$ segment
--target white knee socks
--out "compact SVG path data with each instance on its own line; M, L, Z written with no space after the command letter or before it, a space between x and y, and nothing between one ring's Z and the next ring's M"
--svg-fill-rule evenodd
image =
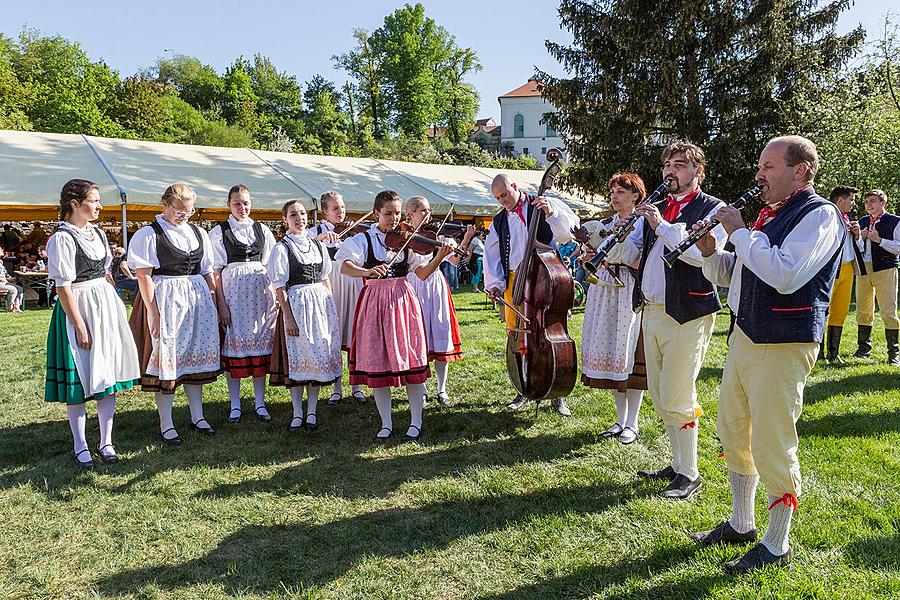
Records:
M434 368L436 376L438 393L442 392L446 393L446 383L449 363L441 361L434 361Z
M628 402L626 393L617 391L614 391L613 394L616 406L616 423L622 427L624 427L626 423L628 408Z
M172 411L173 407L174 394L165 394L161 392L156 392L155 396L160 422L160 432L162 433L174 428ZM177 432L170 431L164 434L166 438L171 439L177 436Z
M240 387L240 379L228 375L226 376L228 391L229 389L230 403L230 410L241 410Z
M382 428L392 429L391 393L391 387L373 388L374 399L381 421Z
M627 399L627 415L624 423L620 422L624 427L628 427L637 433L639 431L638 424L638 418L641 405L642 402L643 390L628 389L625 394Z
M424 384L407 384L406 386L410 409L410 416L411 414L410 424L416 428L416 430L407 430L409 435L417 436L422 426L422 418L424 403L425 388Z
M293 418L302 420L304 415L303 408L303 396L304 386L297 385L289 388L293 411Z
M673 470L677 473L681 472L681 457L679 449L679 438L677 434L678 428L676 427L666 426L666 433L671 445L672 457L672 461L671 463Z
M317 424L317 404L320 390L320 386L306 385L307 393L307 413L306 422L312 425Z
M68 418L74 442L74 451L76 454L88 448L85 434L86 418L86 408L84 404L67 405L67 410ZM79 458L85 459L81 462L86 462L88 457L86 455Z
M113 444L112 433L115 408L115 395L113 394L97 401L97 411L100 433L100 448ZM110 449L105 449L103 454L115 454L114 450Z
M769 495L769 525L761 542L770 552L777 556L784 555L789 549L789 535L792 516L796 501L793 496L788 496L788 504L784 504L784 498Z
M677 454L677 467L674 467L676 472L683 474L693 481L699 477L699 473L697 463L697 448L699 420L695 420L694 427L674 427L673 430L676 442L673 448L673 455Z
M197 424L204 419L202 400L202 385L192 384L184 384L184 390L188 400L192 423Z
M731 487L733 506L733 513L729 521L732 527L739 533L746 533L755 528L755 511L754 506L755 492L759 479L759 475L745 475L729 470L728 476Z
M265 376L253 378L255 405L255 410L259 415L270 416L265 405Z

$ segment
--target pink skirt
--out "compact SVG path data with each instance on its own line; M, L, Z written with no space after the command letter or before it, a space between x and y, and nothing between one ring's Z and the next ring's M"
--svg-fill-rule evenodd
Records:
M348 362L350 383L354 385L365 385L371 388L394 387L424 383L430 375L423 319L420 305L409 283L403 278L367 280L359 295L355 311L351 345Z

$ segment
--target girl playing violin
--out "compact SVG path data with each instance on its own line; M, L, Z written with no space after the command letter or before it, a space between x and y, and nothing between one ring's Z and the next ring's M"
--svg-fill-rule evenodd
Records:
M424 319L428 356L428 360L434 362L438 390L437 394L438 402L443 406L450 406L451 402L446 389L447 372L449 363L462 358L460 330L453 301L446 278L437 270L423 281L414 273L407 274L407 279L420 302ZM407 216L411 226L417 229L423 222L428 223L431 219L431 211L429 201L421 196L413 196L407 200ZM466 250L475 232L474 227L468 226L460 247ZM444 260L455 267L461 258L453 254Z
M424 383L430 375L422 310L405 276L412 271L422 281L430 277L453 248L447 244L441 245L435 256L430 258L390 243L389 233L398 227L402 212L402 199L395 191L382 191L375 198L374 211L377 221L369 230L356 235L343 244L336 257L343 273L349 276L367 278L357 301L349 357L350 384L364 384L373 389L382 427L376 434L376 441L385 442L392 435L391 387L406 387L410 406L411 422L405 436L406 441L418 440L422 432L422 416L425 392Z
M351 338L354 312L358 295L362 287L362 279L358 277L351 277L343 274L339 266L335 261L335 256L344 241L338 239L339 235L335 230L335 226L345 221L346 215L345 205L340 193L332 190L323 194L320 199L320 207L326 219L307 230L308 235L324 243L332 263L329 279L340 326L340 342L342 351L349 352ZM343 396L342 380L338 379L334 384L328 404L336 404ZM358 402L364 402L366 398L359 385L351 385L351 394Z

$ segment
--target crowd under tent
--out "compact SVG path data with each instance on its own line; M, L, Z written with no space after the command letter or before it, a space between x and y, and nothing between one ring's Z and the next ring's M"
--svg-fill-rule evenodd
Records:
M428 198L436 215L444 215L452 205L457 216L483 222L499 210L490 190L491 179L504 171L524 190L536 193L543 171L499 170L473 167L414 163L367 158L324 156L234 148L187 145L65 134L10 131L0 131L0 221L47 221L56 219L59 189L70 178L90 179L99 185L104 206L101 219L106 222L132 222L150 221L159 211L159 199L166 186L179 181L190 184L197 193L197 220L223 220L229 213L225 200L230 186L244 184L251 190L254 219L280 221L280 208L287 200L298 200L309 210L317 208L318 199L325 191L336 190L342 193L349 214L361 215L371 210L375 194L384 189L396 190L404 199L417 194ZM609 209L600 197L583 197L554 190L547 194L562 200L583 216L596 215Z

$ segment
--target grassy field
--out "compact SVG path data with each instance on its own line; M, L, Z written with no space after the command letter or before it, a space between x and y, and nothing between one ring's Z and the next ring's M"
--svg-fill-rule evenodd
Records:
M114 436L123 462L85 474L75 470L64 407L43 403L44 346L50 311L0 315L0 598L479 598L882 598L900 597L900 371L886 367L882 325L878 321L872 360L851 359L847 368L817 367L809 382L800 430L804 491L794 522L792 568L732 578L720 566L744 549L696 549L686 532L711 526L730 513L730 493L714 430L718 387L726 354L726 317L722 315L697 386L707 417L701 421L700 469L706 487L688 503L672 503L656 496L657 486L635 480L636 469L668 465L666 434L647 401L641 415L641 437L630 447L596 437L615 419L611 396L578 386L569 401L575 416L568 421L545 410L510 414L502 406L511 396L504 368L505 334L475 293L456 296L467 358L451 366L449 390L456 403L449 410L429 402L421 444L376 446L370 441L379 426L374 406L347 401L318 409L320 429L292 436L285 431L292 411L285 389L268 391L272 424L253 420L250 385L245 386L245 419L239 425L225 425L228 407L224 379L206 389L206 414L220 432L212 439L188 431L189 413L182 393L176 399L176 422L186 443L178 449L160 445L153 396L136 392L120 396ZM403 432L409 419L405 402L395 402L395 431ZM852 354L856 334L852 314L844 335L844 355ZM757 495L758 525L766 526L762 485ZM96 420L89 408L89 444L97 446ZM581 314L569 326L576 339L580 334Z

